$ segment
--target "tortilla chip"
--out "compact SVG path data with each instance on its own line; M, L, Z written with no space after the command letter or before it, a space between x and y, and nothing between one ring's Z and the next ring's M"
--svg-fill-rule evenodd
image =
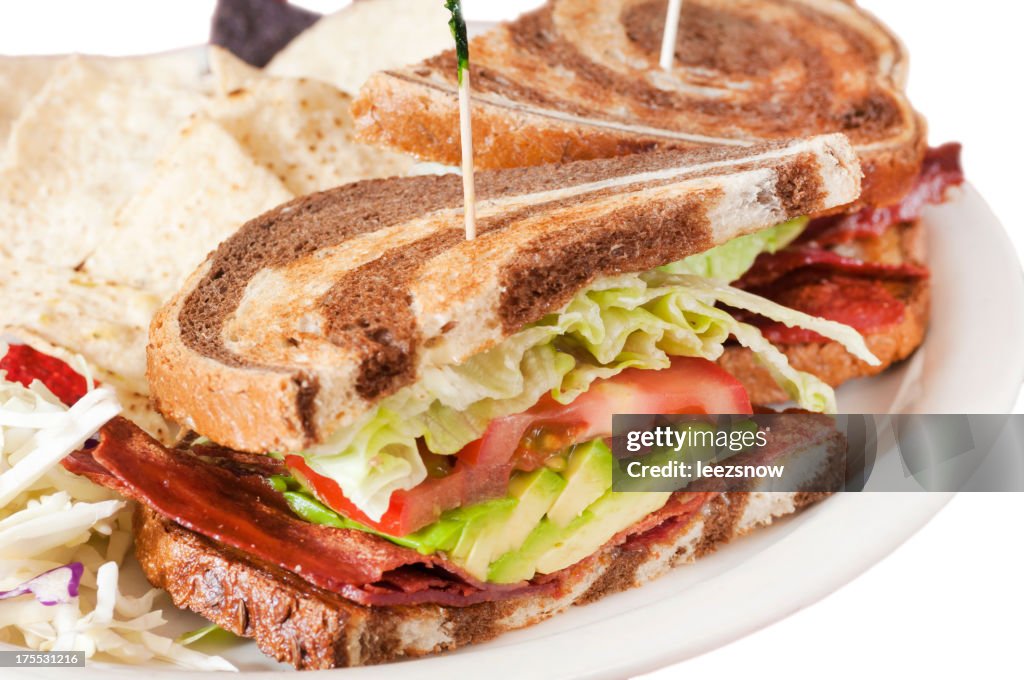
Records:
M212 249L249 219L294 197L274 175L251 159L230 134L205 116L196 115L179 130L174 141L156 163L144 187L122 207L100 246L86 262L85 271L91 275L155 292L161 300L169 298Z
M171 446L178 440L181 429L178 425L166 419L154 409L148 396L132 393L121 390L115 390L119 401L123 409L121 415L132 421L146 432L167 446Z
M321 15L280 0L218 0L213 16L210 42L228 49L246 62L258 67L266 65L274 55L295 37L319 19Z
M56 266L76 267L96 249L119 206L142 187L156 158L179 124L200 105L201 96L189 90L157 84L144 86L112 78L77 57L64 62L24 110L10 137L6 166L0 170L0 250L17 260L44 262Z
M263 77L246 81L242 88L234 90L211 105L209 114L232 134L254 159L275 174L292 193L302 195L363 179L404 174L414 161L409 157L353 141L353 122L349 112L350 97L330 85L312 80Z
M31 98L41 90L61 59L52 57L10 57L0 56L0 159L2 156L11 127Z
M309 77L330 83L350 94L355 94L371 74L378 71L418 62L452 47L453 43L448 24L450 16L442 1L408 0L373 0L364 2L356 2L333 14L323 18L288 44L266 67L267 74L291 77Z
M149 393L145 377L145 348L150 320L161 303L157 295L128 286L95 278L69 269L42 264L0 259L0 297L4 302L0 309L0 331L19 327L33 336L78 353L104 373L106 381L126 390L142 394Z
M188 87L205 92L212 88L206 46L199 46L169 52L138 57L118 58L95 56L82 56L78 59L115 77L148 82L157 82L180 87ZM24 56L14 57L0 56L0 160L3 155L10 130L31 98L41 91L47 81L68 57L62 56Z
M110 76L125 81L134 81L142 85L158 83L170 86L190 89L200 92L212 92L212 82L210 74L208 50L207 46L195 46L171 51L139 56L123 57L82 56L78 57L89 65L106 73Z
M24 105L11 133L6 163L0 174L0 329L53 354L82 354L100 381L116 388L129 416L145 429L168 442L175 431L148 406L144 359L149 323L157 308L218 243L250 218L293 197L353 180L402 173L412 165L412 159L353 142L348 95L319 81L268 77L215 48L210 55L212 76L194 52L132 59L68 58L55 63L48 81Z
M209 48L209 66L215 90L219 95L229 95L239 89L243 88L248 81L263 77L263 71L248 64L227 50L212 44Z

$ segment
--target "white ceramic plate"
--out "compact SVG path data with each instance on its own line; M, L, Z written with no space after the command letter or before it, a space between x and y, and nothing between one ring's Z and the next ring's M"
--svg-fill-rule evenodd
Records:
M407 677L570 678L614 678L640 673L703 653L772 623L816 601L853 579L900 545L946 504L952 494L851 494L836 496L804 513L727 546L691 566L680 568L650 585L571 610L547 622L452 654L382 666L326 672L323 676L356 680ZM1018 395L1024 374L1024 276L1006 234L979 194L967 185L952 202L925 214L933 274L933 320L927 342L910 361L881 377L847 384L839 392L839 405L844 412L1008 412ZM285 668L261 655L252 642L207 651L222 653L255 679L275 674ZM139 668L96 662L77 672L75 678L137 677ZM171 611L169 627L174 634L202 625L202 620L190 613ZM162 678L200 677L164 666L146 670ZM45 669L25 669L17 677L52 678Z

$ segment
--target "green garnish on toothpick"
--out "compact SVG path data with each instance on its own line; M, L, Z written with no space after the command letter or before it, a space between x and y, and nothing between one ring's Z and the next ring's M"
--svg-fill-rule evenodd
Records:
M446 0L445 7L451 12L452 16L448 23L452 34L456 44L456 51L458 63L458 81L461 86L463 80L463 73L468 70L469 60L468 43L466 25L462 13L460 0Z
M459 87L460 132L462 157L462 172L464 192L464 207L466 240L472 240L476 235L475 210L475 192L473 168L473 152L470 98L469 49L465 22L462 14L461 0L445 0L445 6L452 14L449 25L456 44L457 72Z

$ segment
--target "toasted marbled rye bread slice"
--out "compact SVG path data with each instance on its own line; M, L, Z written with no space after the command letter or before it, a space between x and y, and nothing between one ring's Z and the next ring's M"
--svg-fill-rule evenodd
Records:
M771 139L795 138L838 131L848 134L865 168L863 203L880 206L894 202L911 188L926 150L926 125L904 95L908 55L899 41L883 24L849 0L761 0L754 2L703 0L683 3L673 68L665 72L658 63L666 10L666 0L550 0L545 6L475 38L470 42L474 155L478 167L512 167L622 155L658 149L752 144ZM414 65L377 73L368 80L352 107L358 133L364 140L392 147L427 159L455 165L460 157L458 98L454 52L450 51Z
M678 151L544 167L483 172L477 175L478 238L464 239L461 179L454 175L364 181L298 199L250 221L212 253L152 322L148 351L148 377L157 406L163 413L223 445L248 452L304 449L367 412L382 398L416 382L425 366L451 365L492 346L532 322L566 305L573 295L600 276L642 271L698 253L736 237L797 216L823 212L857 199L861 174L856 156L843 135L824 136L745 149Z
M574 605L582 605L656 579L675 567L687 564L739 536L793 513L828 495L820 491L727 493L712 499L696 517L638 548L606 547L593 556L568 568L564 592L460 607L433 605L365 607L313 587L289 573L259 565L234 551L226 549L143 506L136 508L134 526L136 555L150 583L168 592L176 606L190 609L235 634L253 638L263 653L301 669L321 669L372 664L437 653L492 639L505 632L533 625Z

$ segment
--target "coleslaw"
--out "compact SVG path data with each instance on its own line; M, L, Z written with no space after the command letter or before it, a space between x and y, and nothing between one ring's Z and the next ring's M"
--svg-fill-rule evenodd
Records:
M238 670L225 659L191 650L172 639L153 632L165 623L161 610L153 608L159 591L153 588L139 598L126 595L119 591L120 570L131 544L129 501L63 469L60 460L81 447L121 409L113 390L95 385L84 361L73 367L86 378L87 393L69 409L38 379L27 386L7 380L6 372L0 369L0 641L44 651L83 651L88 659L98 654L131 664L159 660L196 670ZM8 346L0 341L0 358L6 354Z

